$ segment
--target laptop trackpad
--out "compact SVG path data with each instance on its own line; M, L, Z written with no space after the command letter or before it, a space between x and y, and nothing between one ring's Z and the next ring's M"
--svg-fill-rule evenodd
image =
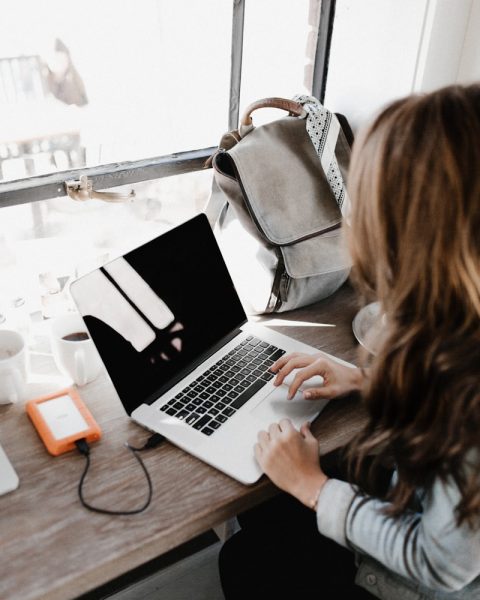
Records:
M252 409L251 414L264 425L279 421L284 418L289 418L298 429L305 421L312 421L324 407L328 401L323 399L315 401L300 399L287 400L287 394L288 390L284 385L276 388L258 404Z

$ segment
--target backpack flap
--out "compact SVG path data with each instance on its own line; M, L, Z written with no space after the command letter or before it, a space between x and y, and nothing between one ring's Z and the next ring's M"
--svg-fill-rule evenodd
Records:
M276 245L291 244L323 232L340 224L341 215L305 127L305 120L294 117L286 117L254 129L228 152L234 164L236 178L243 189L248 208L260 231L270 242Z
M286 117L253 129L238 143L227 152L222 152L215 157L214 166L223 176L218 182L225 190L238 218L249 232L281 250L288 275L293 278L307 277L348 268L348 258L345 252L339 251L340 239L341 214L306 130L304 118Z

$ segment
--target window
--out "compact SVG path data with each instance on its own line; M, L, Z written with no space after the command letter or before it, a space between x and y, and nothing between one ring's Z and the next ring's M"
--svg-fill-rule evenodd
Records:
M164 229L202 209L208 197L212 174L202 168L224 132L237 126L240 109L258 98L308 92L322 98L325 85L326 67L335 0L145 0L85 0L81 3L70 0L3 0L0 27L0 253L0 313L7 313L12 299L19 295L35 299L33 308L38 309L46 279L62 281L158 234ZM66 196L65 182L76 179L85 174L96 189L126 193L134 187L136 198L123 203L104 203L96 199L79 204Z

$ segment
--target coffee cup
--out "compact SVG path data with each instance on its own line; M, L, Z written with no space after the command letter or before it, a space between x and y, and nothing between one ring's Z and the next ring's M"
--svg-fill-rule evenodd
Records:
M58 316L52 319L50 327L50 335L52 351L55 362L60 372L69 377L78 385L82 386L96 378L101 370L102 363L94 344L89 335L84 322L80 315L75 313Z
M27 356L26 345L24 337L17 331L4 329L0 331L0 404L7 404L21 401L24 398L27 379Z

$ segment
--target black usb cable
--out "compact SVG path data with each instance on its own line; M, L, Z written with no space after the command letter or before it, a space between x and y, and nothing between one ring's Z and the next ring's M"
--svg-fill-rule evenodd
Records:
M153 488L151 479L147 469L141 457L138 453L142 451L156 447L166 439L160 434L154 433L147 441L143 447L134 447L127 443L124 444L128 448L139 463L145 475L148 486L148 493L147 498L142 506L136 509L125 511L116 511L108 509L96 507L88 503L83 496L83 484L90 466L90 448L85 438L79 439L75 443L80 453L86 457L86 464L78 485L78 492L81 504L90 511L111 515L131 515L141 513L150 505L153 492Z

